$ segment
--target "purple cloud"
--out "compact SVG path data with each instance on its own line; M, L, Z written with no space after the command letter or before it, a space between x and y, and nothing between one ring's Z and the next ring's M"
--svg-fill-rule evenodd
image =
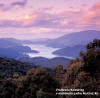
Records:
M100 11L100 3L96 3L98 4L95 4L92 8L88 10L74 11L69 11L67 10L63 12L59 13L50 13L52 12L51 8L47 8L39 9L34 11L33 14L32 14L25 18L25 16L23 16L23 18L18 20L18 19L13 20L9 20L1 21L0 24L1 27L20 27L18 28L27 27L39 27L54 28L69 29L92 29L90 28L98 29L100 26L100 17L99 19L100 15L99 13Z
M5 5L1 3L0 6L0 10L3 10Z
M4 3L3 5L1 2L0 7L4 7Z
M8 6L5 4L1 3L0 5L0 9L3 11L7 11L11 9L15 6L17 6L22 7L22 8L26 6L28 0L22 0L24 1L19 1L13 2Z
M23 7L26 6L28 0L22 0L24 1L19 1L11 3L10 6L19 6Z

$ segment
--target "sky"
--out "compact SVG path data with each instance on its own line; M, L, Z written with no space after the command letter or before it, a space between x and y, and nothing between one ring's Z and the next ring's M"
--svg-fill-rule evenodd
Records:
M100 30L100 0L0 0L0 38L8 38L27 39L31 39L50 38L56 38L60 36L74 32L86 30Z

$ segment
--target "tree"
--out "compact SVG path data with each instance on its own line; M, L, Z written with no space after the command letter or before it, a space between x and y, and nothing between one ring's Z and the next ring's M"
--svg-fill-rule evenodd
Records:
M96 92L100 93L100 85L99 87L100 83L100 40L95 39L95 40L87 45L87 50L88 51L79 53L81 54L79 59L76 60L76 59L71 62L70 63L66 70L66 78L62 81L64 81L63 87L72 88L70 89L74 88L72 89L83 88L87 93L88 91L92 92ZM99 98L100 96L100 95L96 96L95 95L93 96L85 96L81 95L83 96L66 96L66 98Z
M58 65L54 68L54 72L61 73L59 72L63 71L63 65Z
M82 58L83 62L84 62L84 66L83 67L85 71L90 73L93 77L94 74L95 76L97 72L98 73L100 70L100 40L96 40L95 38L95 40L87 45L87 50L85 53L84 52L82 56L81 54Z

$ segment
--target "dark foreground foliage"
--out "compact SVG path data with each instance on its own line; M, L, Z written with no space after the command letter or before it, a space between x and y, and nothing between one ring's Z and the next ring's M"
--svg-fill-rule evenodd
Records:
M5 58L7 57L4 58L0 57L0 78L8 77L12 77L14 73L16 73L22 76L23 75L25 75L27 71L33 67L37 67L33 64L32 64L25 62L21 62L13 59Z
M63 82L63 87L70 88L75 88L73 89L81 88L85 90L85 92L96 92L100 93L100 40L96 40L95 38L95 40L87 45L87 51L84 53L81 52L80 54L80 58L76 58L75 60L71 61L67 69L66 68L67 74L66 72L66 77ZM66 98L100 98L100 94L99 96L66 96Z
M90 96L91 95L82 96L84 95L78 96L79 95L75 96L74 95L68 96L70 95L62 96L57 96L56 93L56 88L60 88L79 89L84 89L86 93L87 92L96 92L100 93L100 44L100 40L94 40L94 41L88 44L87 46L87 50L85 53L81 52L80 54L80 58L76 58L76 59L71 61L68 67L64 70L62 65L57 65L59 66L55 67L53 71L48 71L47 69L43 68L33 68L28 71L27 71L26 75L22 76L21 76L17 73L13 74L13 77L5 78L1 78L0 81L0 98L100 98L100 94L97 97L96 95ZM0 63L1 65L1 60ZM8 74L7 72L6 74ZM5 65L6 67L6 64Z
M9 98L38 98L36 97L40 95L39 94L38 92L41 90L43 91L42 98L57 98L57 95L56 97L55 92L56 94L55 89L59 87L59 86L56 81L50 74L46 69L42 68L31 68L33 69L29 70L25 76L15 76L12 78L8 78L1 81L0 86L0 98L8 98L9 95Z

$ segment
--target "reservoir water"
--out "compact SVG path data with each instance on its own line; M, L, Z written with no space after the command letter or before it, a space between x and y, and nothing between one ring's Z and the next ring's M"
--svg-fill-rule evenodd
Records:
M55 48L47 47L46 45L40 44L24 44L24 46L28 46L29 47L33 50L36 50L40 53L29 53L27 54L31 57L40 57L40 56L48 58L58 57L59 56L55 55L51 53L53 52L59 49L60 48Z
M61 48L55 48L49 47L43 44L24 44L24 46L28 46L29 47L33 50L36 50L40 53L27 53L27 55L29 55L31 57L43 57L50 58L59 57L63 57L71 59L74 59L72 57L62 56L60 56L52 54L52 52L53 52Z

